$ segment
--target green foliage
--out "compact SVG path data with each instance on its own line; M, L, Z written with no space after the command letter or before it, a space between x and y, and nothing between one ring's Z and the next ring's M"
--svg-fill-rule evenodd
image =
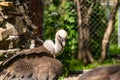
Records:
M68 68L72 68L69 66L74 66L72 65L74 62L71 63L71 60L74 59L75 56L77 56L77 52L78 40L77 23L77 18L75 4L74 5L73 1L66 0L62 0L64 1L58 4L57 2L58 5L57 6L54 2L48 5L45 5L44 20L44 27L45 35L44 39L49 39L47 38L54 40L54 37L57 30L63 28L61 29L65 29L68 32L67 43L63 53L59 56L57 57L63 62L64 68L66 71L70 69ZM56 1L58 0L54 0Z
M110 48L110 55L115 54L113 55L117 54L116 55L120 54L120 47L118 47L118 45L111 43Z
M64 76L62 76L57 80L64 80Z
M77 54L77 48L78 44L77 46L78 41L78 37L77 26L76 12L75 7L72 1L70 1L65 4L66 5L64 9L65 12L64 13L62 16L62 21L65 21L63 23L65 31L66 29L68 33L68 34L66 47L63 53L61 54L63 55L58 56L59 60L60 58L61 60L64 64L65 67L64 67L66 71L72 68L69 66L74 66L71 64L71 60L74 59L74 58Z
M116 55L120 54L120 47L118 47L118 15L116 15L116 20L113 31L111 37L109 45L109 54L112 55Z
M88 69L92 69L102 66L109 66L117 64L120 64L120 62L119 62L114 59L108 59L106 60L102 63L95 62L94 64L90 64L81 68L84 70Z
M90 31L91 39L91 51L94 56L92 56L96 59L98 59L100 55L101 51L101 46L102 42L101 44L103 37L103 36L107 26L107 17L108 15L106 13L105 7L103 6L98 2L96 2L95 7L94 5L92 16L91 14L90 25L90 29L91 33Z

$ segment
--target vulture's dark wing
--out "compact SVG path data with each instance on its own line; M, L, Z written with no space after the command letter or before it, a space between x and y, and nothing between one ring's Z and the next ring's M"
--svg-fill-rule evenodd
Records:
M0 80L45 80L54 79L56 80L60 74L62 70L62 63L56 59L54 59L52 55L43 47L42 46L34 49L30 49L24 50L13 56L2 63L0 67L1 71L0 72Z
M46 50L43 46L39 46L39 47L32 49L26 49L21 51L9 58L4 61L0 66L0 71L6 66L10 63L8 62L12 62L11 61L16 59L17 58L24 57L30 55L35 55L35 54L40 56L44 56L44 55L52 57L52 56L49 51Z

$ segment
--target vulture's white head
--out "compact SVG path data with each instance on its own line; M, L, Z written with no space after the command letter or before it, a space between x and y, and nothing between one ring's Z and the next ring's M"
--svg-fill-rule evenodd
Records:
M66 43L67 33L65 30L62 29L58 31L57 32L55 36L55 40L56 38L57 40L61 45L63 47L64 47Z
M66 43L67 33L65 30L61 29L62 30L58 30L55 36L55 55L57 56L62 53L62 52L64 49Z
M53 56L57 56L62 52L64 48L66 43L67 33L65 30L61 29L60 31L59 29L55 35L55 45L52 40L46 40L43 44L44 47L49 51L50 51L51 54L53 54Z

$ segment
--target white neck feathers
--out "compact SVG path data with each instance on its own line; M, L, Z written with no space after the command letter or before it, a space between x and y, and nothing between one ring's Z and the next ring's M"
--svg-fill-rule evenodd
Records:
M56 37L55 39L55 54L56 56L60 54L63 50L64 48L60 42Z

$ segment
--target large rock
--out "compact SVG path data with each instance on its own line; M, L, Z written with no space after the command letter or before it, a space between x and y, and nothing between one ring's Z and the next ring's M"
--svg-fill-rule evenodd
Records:
M0 41L2 41L10 37L11 36L17 36L18 34L16 30L13 25L7 22L6 22L4 27L1 27L0 30Z
M15 36L18 36L18 32L16 30L13 25L7 22L3 24L5 25L1 27L0 30L0 49L4 49L2 50L6 49L4 50L8 49L13 48L17 46L18 46L18 41L19 41L18 37Z

